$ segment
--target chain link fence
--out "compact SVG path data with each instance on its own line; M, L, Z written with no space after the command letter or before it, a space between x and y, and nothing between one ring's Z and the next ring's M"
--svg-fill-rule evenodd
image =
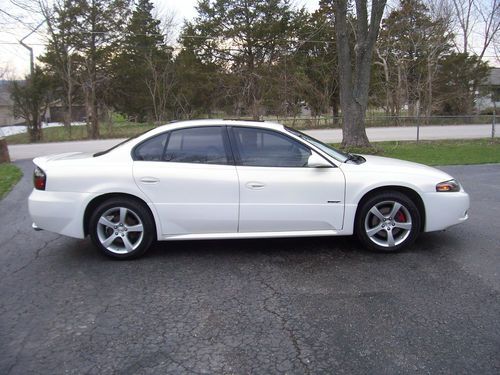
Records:
M377 114L367 113L365 122L368 134L373 133L393 132L406 135L399 138L395 136L394 140L403 139L409 139L418 141L422 139L485 138L498 136L496 125L497 120L495 115L444 116L421 117L417 116L388 116ZM285 117L277 116L264 116L261 120L274 121L301 130L317 130L325 129L342 130L343 120L342 116L324 116L308 116ZM1 125L0 130L0 137L26 132L26 125L15 125L9 126ZM63 125L58 123L44 124L43 128ZM432 133L442 134L433 138ZM460 128L447 128L450 126L460 126ZM84 125L84 123L76 123L72 125ZM221 115L212 117L225 118ZM243 120L252 118L239 117ZM449 131L449 137L445 133Z

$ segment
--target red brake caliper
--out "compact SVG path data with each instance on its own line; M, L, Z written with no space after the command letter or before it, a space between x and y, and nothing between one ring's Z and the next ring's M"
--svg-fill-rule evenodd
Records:
M400 209L400 212L399 210L395 216L395 220L399 222L406 222L406 218L403 212Z

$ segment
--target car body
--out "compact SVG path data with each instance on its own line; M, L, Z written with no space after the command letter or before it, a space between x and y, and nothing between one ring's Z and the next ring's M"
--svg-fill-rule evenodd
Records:
M130 258L142 254L154 240L172 240L350 235L355 233L365 246L372 250L396 251L412 243L420 232L439 231L468 219L469 196L454 178L440 170L419 164L376 156L344 154L304 134L276 123L228 120L198 120L172 123L158 127L123 143L105 152L90 154L76 152L35 158L35 187L29 198L29 209L35 227L80 239L90 234L94 242L105 254L118 258Z

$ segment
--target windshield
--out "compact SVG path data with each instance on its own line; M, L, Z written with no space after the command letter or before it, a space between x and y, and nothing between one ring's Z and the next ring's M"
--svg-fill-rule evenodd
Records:
M342 162L345 162L349 159L348 155L334 148L329 145L318 140L304 133L289 127L285 127L286 130L299 137L308 143L320 149L327 154L332 157Z

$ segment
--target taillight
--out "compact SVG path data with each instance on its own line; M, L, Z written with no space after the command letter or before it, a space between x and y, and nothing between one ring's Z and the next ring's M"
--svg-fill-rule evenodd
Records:
M44 171L40 168L36 167L33 174L34 187L38 190L45 190L46 184L46 175Z

